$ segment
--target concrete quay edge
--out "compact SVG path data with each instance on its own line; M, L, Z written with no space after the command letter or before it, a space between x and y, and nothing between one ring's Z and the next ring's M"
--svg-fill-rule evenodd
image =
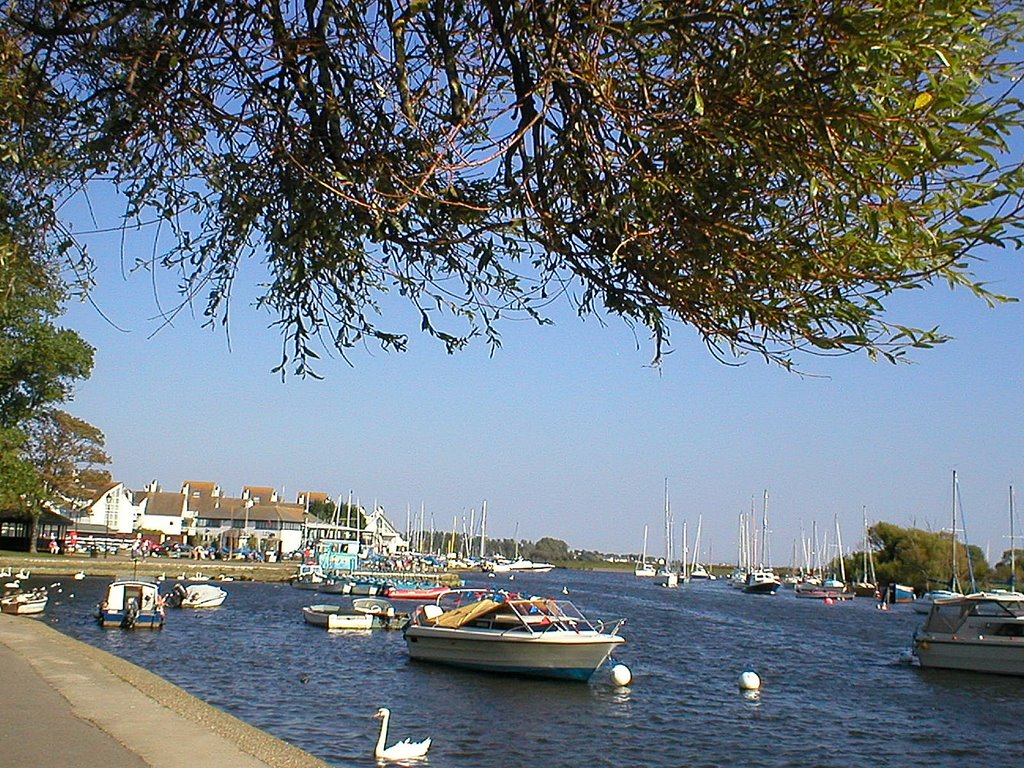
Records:
M0 614L0 725L0 766L31 766L105 768L115 765L126 768L194 768L200 764L226 768L331 768L328 763L198 699L177 686L125 660L63 634L36 618Z

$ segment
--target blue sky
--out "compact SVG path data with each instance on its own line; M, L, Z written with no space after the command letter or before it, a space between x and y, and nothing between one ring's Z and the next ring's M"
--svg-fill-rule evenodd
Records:
M991 309L965 291L951 292L944 284L893 300L891 320L924 326L939 325L956 340L934 350L913 352L914 365L873 364L863 356L800 360L809 377L800 377L753 358L738 368L720 364L682 327L674 331L674 350L658 370L649 366L652 349L642 329L635 333L618 321L579 320L567 305L555 309L554 327L512 321L502 326L504 345L492 358L483 344L453 356L412 327L409 353L356 350L351 362L325 358L318 367L325 380L282 379L270 371L278 363L281 343L268 315L256 312L240 294L232 306L230 348L223 330L201 329L201 317L181 316L159 331L153 285L147 275L123 276L116 241L90 239L101 269L94 304L72 305L63 320L97 348L95 374L79 387L70 410L105 431L114 477L137 489L153 479L174 490L185 480L213 480L234 496L245 485L275 486L288 501L305 489L382 504L399 526L422 505L440 530L488 501L489 535L564 538L572 547L639 552L644 524L650 525L650 552L663 552L663 486L667 477L678 539L685 519L691 535L703 514L703 553L723 562L735 559L737 518L768 490L773 562L787 564L801 529L831 530L837 514L846 546L859 541L862 517L939 530L951 524L951 471L958 470L969 539L996 556L1008 546L1007 486L1024 481L1023 307L1018 302ZM1024 274L1017 254L990 251L975 271L997 291L1024 297ZM151 240L128 240L126 256L149 256ZM173 282L164 275L159 295L164 308L174 303Z

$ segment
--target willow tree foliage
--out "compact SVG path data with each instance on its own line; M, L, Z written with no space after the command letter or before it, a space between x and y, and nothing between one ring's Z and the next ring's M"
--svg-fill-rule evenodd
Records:
M891 523L880 522L870 528L869 534L873 549L877 577L880 584L901 583L913 587L918 594L934 589L949 588L955 570L960 589L967 591L972 582L980 584L988 583L990 576L988 563L978 546L957 541L954 547L949 533L932 532L914 528L903 528ZM851 561L856 562L861 555L856 552Z
M885 305L895 292L943 281L998 302L974 274L979 247L1020 245L1021 215L1021 105L1015 93L1023 14L1017 0L696 0L345 0L179 0L2 0L4 66L30 118L8 125L0 149L5 184L44 204L41 211L101 180L116 186L128 204L112 221L124 227L152 223L173 236L170 247L138 258L177 271L185 298L201 297L211 321L226 319L233 281L249 260L266 268L261 304L274 314L285 340L283 366L305 372L321 341L343 353L366 340L403 350L409 333L387 295L410 301L420 328L454 351L478 335L497 346L502 318L524 314L544 323L551 300L568 299L581 314L613 315L650 330L657 359L674 324L691 325L718 356L757 352L788 367L803 351L830 354L861 350L895 360L909 348L943 340L937 329L912 329L891 320ZM53 247L77 245L53 212Z

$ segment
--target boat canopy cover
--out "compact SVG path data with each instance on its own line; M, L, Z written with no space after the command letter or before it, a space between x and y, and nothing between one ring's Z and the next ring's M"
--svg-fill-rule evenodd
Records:
M462 606L446 612L437 618L434 623L437 626L456 628L464 626L479 617L495 610L502 603L489 599L485 599L480 601Z

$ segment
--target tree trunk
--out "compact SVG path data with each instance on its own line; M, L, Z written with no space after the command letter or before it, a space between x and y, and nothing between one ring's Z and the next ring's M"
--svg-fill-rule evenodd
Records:
M30 518L29 553L33 554L37 553L37 545L40 514L30 513Z

